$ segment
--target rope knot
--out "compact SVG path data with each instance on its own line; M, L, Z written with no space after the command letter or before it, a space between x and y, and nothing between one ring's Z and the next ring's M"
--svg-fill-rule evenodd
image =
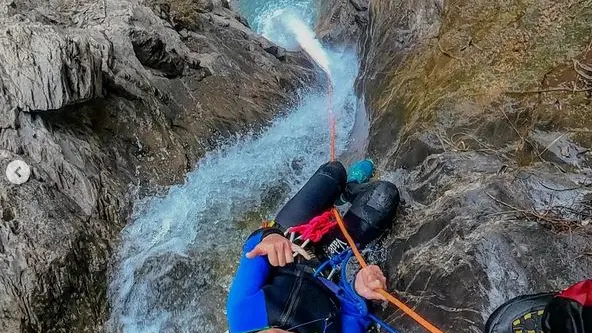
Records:
M300 234L299 239L306 240L314 242L318 242L329 232L337 225L334 219L331 210L311 219L307 224L291 227L289 230L290 233L296 233Z

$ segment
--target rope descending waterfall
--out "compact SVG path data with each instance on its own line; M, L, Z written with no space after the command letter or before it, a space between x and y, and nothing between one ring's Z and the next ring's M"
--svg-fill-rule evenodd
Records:
M421 316L408 306L385 290L381 289L377 291L388 300L393 305L402 311L431 333L443 333L442 331ZM326 72L328 81L327 95L328 107L328 114L330 130L330 155L331 161L335 161L336 157L335 147L336 143L336 122L332 107L333 89L331 76L329 72ZM342 233L346 239L360 265L362 268L367 267L367 263L362 256L351 236L347 230L341 215L337 209L333 206L332 213Z

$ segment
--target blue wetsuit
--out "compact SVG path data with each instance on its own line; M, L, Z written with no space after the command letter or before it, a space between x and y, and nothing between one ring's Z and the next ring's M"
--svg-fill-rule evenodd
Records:
M273 229L260 229L251 236L244 245L242 257L230 291L227 306L227 315L230 333L240 333L255 332L269 328L276 327L296 332L321 333L325 332L346 333L361 333L366 331L370 323L355 307L355 305L339 299L333 292L339 287L326 280L322 280L312 276L311 272L296 265L282 269L273 267L269 264L267 257L246 258L246 253L254 249L264 237L276 231Z

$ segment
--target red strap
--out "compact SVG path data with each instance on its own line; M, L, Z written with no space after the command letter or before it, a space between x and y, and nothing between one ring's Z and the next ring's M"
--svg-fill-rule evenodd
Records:
M309 240L313 242L317 242L321 240L323 236L333 229L337 225L332 218L332 213L328 211L312 219L306 224L301 225L289 228L289 232L298 233L303 240Z
M561 292L558 296L561 297L573 300L579 303L583 306L592 306L592 280L585 280L578 283Z

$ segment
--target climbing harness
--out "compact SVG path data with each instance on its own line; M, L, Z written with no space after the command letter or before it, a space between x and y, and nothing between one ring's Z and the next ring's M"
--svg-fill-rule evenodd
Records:
M305 326L324 321L324 328L322 333L325 333L329 327L334 323L329 321L334 318L328 317L324 317L326 318L321 318L302 324L288 328L289 333L291 331L292 331L297 328L305 327Z
M443 333L442 331L421 316L401 301L396 298L384 289L376 290L389 301L393 305L402 311L431 333ZM330 73L326 72L328 80L328 108L330 132L330 155L331 161L335 161L336 129L336 123L332 108L332 93L333 91ZM338 210L334 207L331 211L342 233L346 239L352 251L362 268L367 267L367 264L358 249L355 243L346 228L341 215Z
M264 222L261 227L262 228L270 228L275 226L276 224L277 223L273 220L269 220L271 221L264 221Z
M339 282L339 286L343 292L342 294L337 290L333 290L337 297L342 298L351 303L354 304L360 315L372 321L388 332L391 333L399 333L398 331L387 324L371 313L368 309L366 303L363 298L358 295L347 278L347 272L346 265L353 256L352 248L347 250L335 255L320 265L314 272L314 276L318 278L322 271L331 266L332 268L332 272L339 268L341 269L341 276ZM330 275L327 280L331 279Z

